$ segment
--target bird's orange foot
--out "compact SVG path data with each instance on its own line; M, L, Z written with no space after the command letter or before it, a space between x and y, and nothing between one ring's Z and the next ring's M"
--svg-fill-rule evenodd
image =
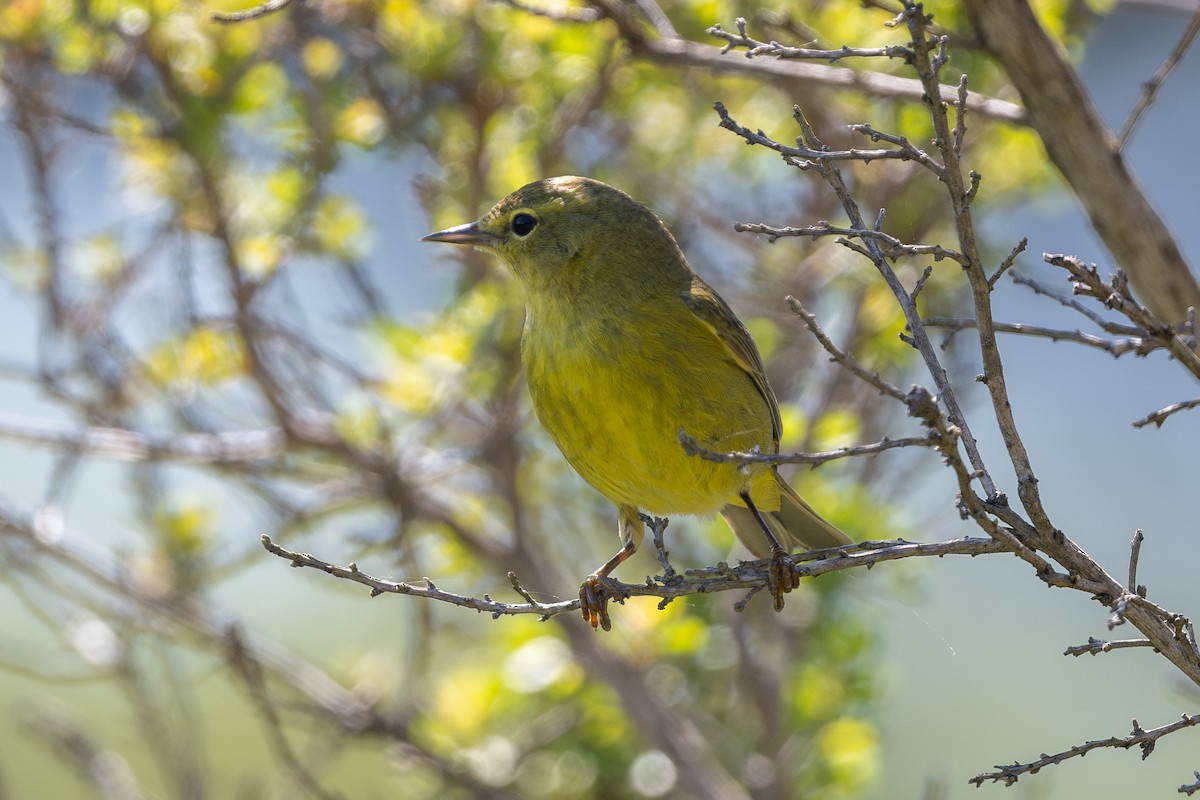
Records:
M784 594L800 586L800 579L791 556L781 548L773 551L768 571L768 589L774 600L774 607L777 612L782 610L784 606Z
M621 599L606 576L594 572L584 580L581 586L579 594L582 618L595 629L602 628L606 631L611 631L611 619L608 612L607 604L610 599Z

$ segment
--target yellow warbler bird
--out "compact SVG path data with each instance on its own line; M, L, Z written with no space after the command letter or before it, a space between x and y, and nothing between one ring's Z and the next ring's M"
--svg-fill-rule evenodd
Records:
M721 297L692 270L670 232L651 210L611 186L585 177L556 177L529 183L504 199L479 221L423 236L423 240L476 246L497 254L523 287L527 306L521 351L536 415L577 473L617 506L621 550L585 580L580 592L584 620L610 628L602 580L637 549L645 535L640 510L659 515L721 513L744 545L758 557L771 556L770 587L777 611L783 607L783 594L799 584L788 554L797 544L814 549L848 544L853 540L818 515L769 465L716 463L686 454L678 437L682 431L708 450L777 452L782 429L779 409L752 337Z

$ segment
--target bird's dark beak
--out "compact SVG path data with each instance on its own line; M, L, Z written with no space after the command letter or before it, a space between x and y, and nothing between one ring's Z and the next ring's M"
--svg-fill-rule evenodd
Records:
M477 222L472 222L423 236L418 241L425 241L489 247L497 246L499 240L496 236L482 229Z

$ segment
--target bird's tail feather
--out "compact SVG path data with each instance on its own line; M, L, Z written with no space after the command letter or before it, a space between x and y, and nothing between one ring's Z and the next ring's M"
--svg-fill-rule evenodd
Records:
M854 541L839 529L824 519L796 493L794 489L776 473L781 493L781 505L778 511L763 512L764 517L781 545L789 552L799 549L816 549L850 544ZM770 555L770 544L753 512L744 506L728 504L720 512L740 540L758 559Z

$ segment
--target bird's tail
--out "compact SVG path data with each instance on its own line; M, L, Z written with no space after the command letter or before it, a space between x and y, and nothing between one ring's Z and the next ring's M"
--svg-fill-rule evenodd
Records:
M792 552L799 548L806 549L818 549L849 544L854 542L849 536L817 514L778 473L772 470L780 487L781 503L779 510L762 512L773 533L785 550ZM720 512L740 541L759 559L770 555L770 544L753 512L746 507L729 503Z

